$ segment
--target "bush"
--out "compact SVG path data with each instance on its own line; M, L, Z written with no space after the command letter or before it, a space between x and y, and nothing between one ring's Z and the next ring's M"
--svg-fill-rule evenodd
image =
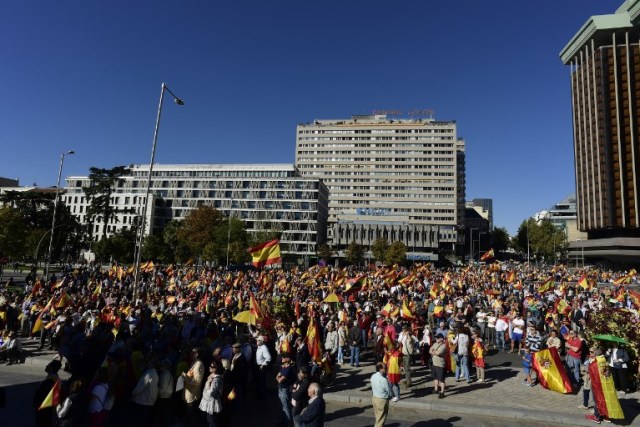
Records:
M601 348L610 345L606 342L592 340L592 336L600 334L611 334L624 339L628 344L624 346L629 355L628 372L635 379L636 384L640 384L640 374L638 374L638 356L640 353L640 324L637 320L635 314L627 310L606 307L602 310L589 315L586 324L586 338L592 343Z

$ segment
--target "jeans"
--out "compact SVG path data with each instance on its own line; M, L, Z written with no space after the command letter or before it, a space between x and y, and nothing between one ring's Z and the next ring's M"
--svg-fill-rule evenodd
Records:
M461 377L461 372L467 382L470 382L468 363L468 355L458 355L456 362L456 370L455 375L456 381Z
M487 343L491 343L492 341L495 345L496 339L496 334L495 327L487 327L485 332L486 336L485 338L486 338Z
M400 396L400 389L399 384L394 384L392 383L391 385L394 396L398 398L399 400Z
M580 359L579 359L569 355L567 355L566 360L569 370L573 372L573 377L572 382L577 385L580 381L580 364L581 366Z
M278 387L278 396L280 400L282 407L283 415L282 420L287 426L292 424L293 420L292 414L291 399L291 393L289 388L282 387Z
M360 350L359 346L350 346L351 352L351 357L350 361L351 366L359 366L360 354Z
M337 360L340 365L344 364L344 346L340 346L339 345L338 350Z
M505 336L505 332L503 331L496 331L496 340L495 340L497 348L500 349L506 350Z
M588 389L583 389L583 406L588 407L589 405L589 400L590 390Z

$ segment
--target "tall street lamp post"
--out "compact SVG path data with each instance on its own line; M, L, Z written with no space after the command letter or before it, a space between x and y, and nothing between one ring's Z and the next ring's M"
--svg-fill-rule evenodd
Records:
M52 252L52 248L54 236L54 230L56 227L56 219L57 209L59 197L60 188L60 184L65 155L72 155L76 153L72 150L61 153L55 196L52 223L50 231L50 239L44 276L47 282L49 278L49 269L51 260Z
M176 96L167 86L163 81L161 88L161 92L157 115L152 146L151 157L147 178L146 190L144 194L145 198L143 208L142 218L138 237L136 245L136 256L134 268L134 288L133 292L134 302L137 298L138 289L139 285L139 270L145 230L149 199L149 195L155 157L159 129L165 91L169 93L173 98L173 101L180 106L184 105L184 101Z

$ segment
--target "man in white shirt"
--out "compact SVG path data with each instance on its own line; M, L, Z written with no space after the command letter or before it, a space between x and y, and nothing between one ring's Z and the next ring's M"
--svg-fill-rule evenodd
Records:
M525 322L521 314L517 314L512 321L513 331L511 343L511 353L514 353L515 346L517 342L518 348L518 355L522 350L522 344L525 325Z
M257 343L256 358L257 372L256 378L257 394L259 399L263 399L266 395L266 372L271 361L271 356L267 346L264 343L264 337L259 335L256 339Z
M501 315L497 318L495 327L496 335L496 340L495 342L498 350L502 350L507 351L505 339L505 331L508 331L509 326L504 316Z
M131 394L131 400L134 406L133 414L137 422L132 425L147 425L151 423L152 419L153 407L158 396L158 391L159 377L156 370L157 366L157 359L151 359L147 364L146 369L143 374L139 379L134 389Z

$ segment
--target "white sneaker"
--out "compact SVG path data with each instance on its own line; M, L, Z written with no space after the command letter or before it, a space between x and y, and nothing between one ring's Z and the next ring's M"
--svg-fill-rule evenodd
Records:
M392 400L392 402L396 402L400 399L398 397L394 397Z

